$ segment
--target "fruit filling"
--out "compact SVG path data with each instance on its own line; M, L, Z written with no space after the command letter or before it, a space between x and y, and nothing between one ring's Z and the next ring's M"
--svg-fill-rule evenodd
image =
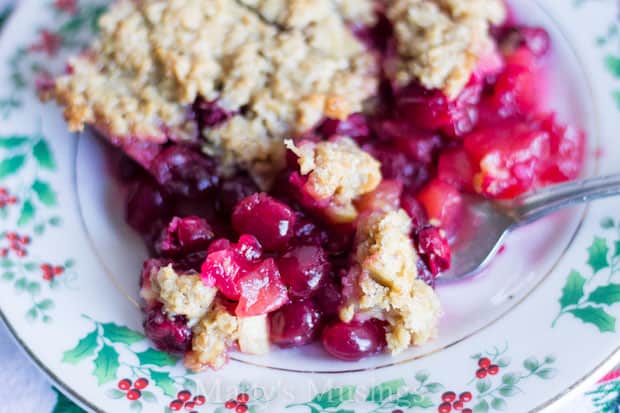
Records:
M91 125L125 153L119 174L129 187L126 209L127 223L142 235L150 251L140 276L145 332L158 349L183 356L188 369L222 368L232 351L265 355L272 345L287 348L319 343L329 355L348 362L388 351L394 355L435 338L442 313L434 282L451 264L450 237L459 229L463 204L472 196L506 200L545 185L577 178L584 162L585 135L575 127L562 124L544 107L544 72L551 41L544 29L515 24L502 0L325 0L272 2L237 0L120 0L100 19L101 35L92 48L69 62L69 69L44 95L59 102L73 131Z

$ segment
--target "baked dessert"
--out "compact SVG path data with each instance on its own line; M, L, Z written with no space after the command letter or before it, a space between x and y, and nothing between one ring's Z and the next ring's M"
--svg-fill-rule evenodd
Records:
M449 235L458 227L463 192L495 199L508 199L543 185L577 178L583 164L585 137L578 129L560 124L542 104L543 72L550 39L543 29L522 26L508 18L507 4L498 0L118 0L100 20L101 33L90 49L70 60L67 71L43 97L54 100L62 107L71 131L91 126L127 155L120 170L131 189L127 202L127 223L142 234L151 252L140 275L146 333L160 349L183 356L188 369L222 368L232 348L249 354L265 354L273 344L283 347L300 346L320 339L327 353L347 361L386 351L396 354L436 337L441 311L433 281L450 263Z

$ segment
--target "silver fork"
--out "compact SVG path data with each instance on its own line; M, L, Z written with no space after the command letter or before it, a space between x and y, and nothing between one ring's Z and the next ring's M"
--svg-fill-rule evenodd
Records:
M551 186L517 198L509 202L493 202L472 197L466 200L460 227L452 245L452 263L450 269L440 275L437 282L447 282L464 279L473 276L485 268L496 254L506 236L512 231L541 218L560 209L620 194L620 174L616 174Z

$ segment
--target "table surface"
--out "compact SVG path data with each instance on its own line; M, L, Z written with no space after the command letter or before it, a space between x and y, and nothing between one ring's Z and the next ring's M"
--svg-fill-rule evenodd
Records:
M25 354L17 345L4 325L0 323L0 398L0 413L30 412L45 413L79 413L83 411L58 391L28 358ZM620 370L615 370L602 378L600 382L587 392L578 396L569 404L571 413L620 413ZM11 5L15 0L0 0L0 30L5 20L10 14Z

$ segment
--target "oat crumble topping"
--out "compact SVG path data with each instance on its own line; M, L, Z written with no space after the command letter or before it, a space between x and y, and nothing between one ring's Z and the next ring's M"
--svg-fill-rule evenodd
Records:
M401 352L413 345L420 345L435 336L441 311L438 297L432 288L417 278L416 262L418 258L409 235L411 228L411 220L401 208L399 211L376 212L362 218L357 230L356 237L357 246L354 264L343 283L345 296L348 297L340 312L341 321L350 322L355 317L380 319L388 322L386 336L389 350L394 354Z

